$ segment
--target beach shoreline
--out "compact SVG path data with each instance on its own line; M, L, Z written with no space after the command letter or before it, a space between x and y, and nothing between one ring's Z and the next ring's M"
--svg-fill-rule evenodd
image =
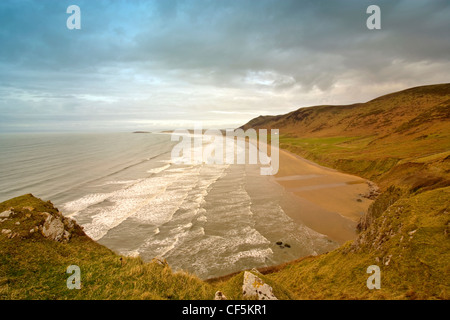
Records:
M331 168L325 167L283 149L279 148L279 171L271 178L288 192L296 198L286 197L286 201L298 202L298 205L286 205L286 214L296 222L303 224L315 231L325 235L340 244L356 238L356 226L361 216L367 212L368 208L373 201L362 196L370 192L370 184L366 179L353 175L343 173Z

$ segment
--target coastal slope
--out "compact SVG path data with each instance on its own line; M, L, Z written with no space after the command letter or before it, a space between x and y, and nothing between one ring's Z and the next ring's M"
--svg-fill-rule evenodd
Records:
M427 187L448 185L450 177L446 165L450 151L450 83L417 87L389 94L364 103L340 106L319 106L302 108L284 115L272 116L261 116L250 121L240 128L245 129L275 128L280 130L280 147L323 165L375 181L384 189L393 184L418 189Z
M356 240L347 242L337 249L321 255L302 258L283 265L262 269L260 277L273 288L273 292L278 299L450 299L450 182L450 83L414 88L384 96L368 102L346 106L322 106L299 109L286 115L259 117L246 124L242 128L280 128L280 146L294 154L334 169L371 180L380 185L381 193L368 208L368 212L358 220ZM2 215L0 242L0 299L212 299L218 289L230 299L243 299L242 288L243 272L205 282L184 272L173 272L165 262L157 259L145 264L140 258L121 257L87 237L81 228L66 220L50 202L45 202L29 194L0 203L0 211ZM82 290L68 290L66 286L66 267L77 264L82 270ZM367 286L368 266L377 265L381 273L381 288L369 290ZM56 239L48 239L46 223L55 220L60 221Z
M319 106L299 109L285 115L257 117L246 124L241 129L276 128L280 130L280 147L320 164L372 180L380 186L382 192L370 206L367 213L360 219L357 228L359 233L356 239L327 254L301 259L278 268L267 277L285 286L301 298L312 299L450 299L449 267L450 259L450 93L450 84L440 84L413 88L383 96L365 103L360 103L344 106ZM381 290L369 290L366 285L367 268L372 265L380 266L381 273Z

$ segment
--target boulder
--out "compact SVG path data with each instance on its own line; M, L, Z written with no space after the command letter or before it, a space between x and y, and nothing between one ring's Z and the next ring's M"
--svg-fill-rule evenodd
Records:
M267 284L262 280L251 272L245 271L244 274L244 279L242 289L244 298L255 298L255 297L259 300L278 300L273 293L272 287Z
M64 221L64 224L66 228L67 229L71 230L72 229L75 227L75 221L73 219L69 218L67 218L65 217L63 221Z
M12 211L11 210L7 210L0 213L0 218L9 218L12 213Z
M64 223L59 219L49 214L48 215L42 229L42 235L47 238L55 241L59 241L63 239L65 231L64 228Z
M221 291L217 291L215 294L215 296L214 300L227 300L227 298Z

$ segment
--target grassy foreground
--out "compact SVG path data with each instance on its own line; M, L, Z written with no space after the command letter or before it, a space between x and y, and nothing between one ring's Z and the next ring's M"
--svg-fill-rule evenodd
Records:
M45 221L44 211L55 216L61 213L49 202L45 202L29 194L0 203L0 212L11 209L16 213L13 217L0 223L0 229L13 231L9 235L0 233L0 299L127 299L178 300L191 299L195 300L214 299L215 291L222 290L229 299L242 299L242 288L243 273L225 284L208 284L197 277L184 272L173 272L168 264L156 259L148 264L138 258L120 256L86 236L80 226L76 226L69 241L65 243L48 239L38 232L29 233L31 229ZM69 276L66 272L69 265L78 265L81 271L81 290L68 290L66 283ZM296 297L272 281L266 280L273 286L275 294L281 299L291 299Z
M450 225L450 187L425 192L414 196L399 199L378 217L368 229L363 231L355 242L350 242L332 252L316 257L307 258L298 263L294 263L276 273L267 276L274 281L285 286L296 294L298 298L307 299L450 299L450 243L449 239ZM367 275L366 270L369 265L378 265L381 270L381 290L369 290L366 286Z

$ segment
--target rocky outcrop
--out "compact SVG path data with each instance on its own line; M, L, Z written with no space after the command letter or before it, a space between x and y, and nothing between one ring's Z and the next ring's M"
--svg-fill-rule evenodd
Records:
M244 279L242 288L243 296L246 298L252 299L257 298L257 300L278 300L273 293L272 287L267 284L261 279L252 273L245 270L244 275Z
M85 235L80 226L73 220L64 216L50 203L46 203L48 211L40 211L30 206L22 207L12 207L0 213L0 222L2 229L1 235L3 235L10 239L15 238L32 238L40 235L49 240L60 242L68 242L74 234Z
M367 229L372 223L376 219L381 216L383 212L397 201L402 195L402 189L392 186L387 189L387 190L377 197L377 198L370 206L367 213L362 216L357 226L357 231L361 232Z
M66 230L65 230L63 221L57 217L55 217L45 212L43 213L48 215L42 228L42 235L47 238L55 241L68 240L70 239L70 232Z
M227 298L221 291L217 291L215 294L215 296L214 300L227 300Z
M0 217L1 219L5 218L9 218L12 213L13 213L12 210L8 210L4 211L0 213Z
M369 188L368 192L364 194L360 194L361 197L366 198L371 200L375 200L380 194L381 193L379 188L376 184L368 180L366 181Z

